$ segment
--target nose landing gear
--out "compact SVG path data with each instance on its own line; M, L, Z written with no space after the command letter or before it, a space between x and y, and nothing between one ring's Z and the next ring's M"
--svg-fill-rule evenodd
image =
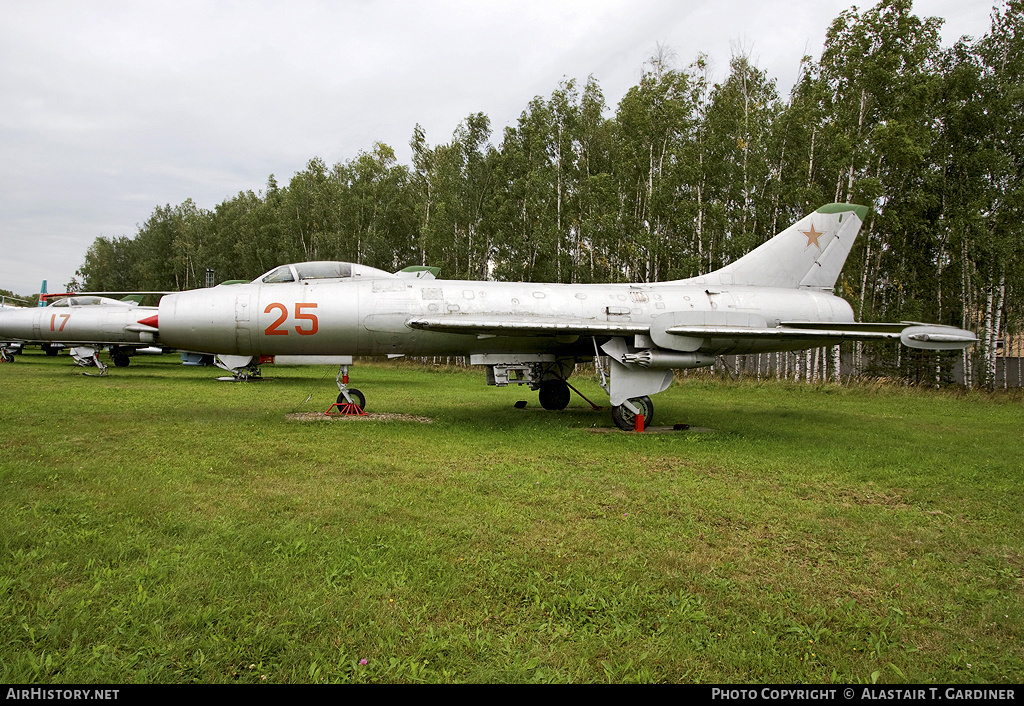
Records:
M331 415L333 410L337 410L336 414L362 416L366 415L365 409L365 397L361 391L355 388L348 388L348 365L342 364L336 380L340 391L337 400L324 414Z

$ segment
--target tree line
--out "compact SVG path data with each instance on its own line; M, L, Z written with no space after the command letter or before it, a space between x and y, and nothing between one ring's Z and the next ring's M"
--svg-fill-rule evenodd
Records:
M445 278L570 282L658 281L690 277L724 265L826 202L869 204L872 210L835 290L851 302L859 320L937 321L978 330L982 342L961 359L968 382L993 386L998 354L1020 330L1022 312L1017 296L1024 284L1024 193L1020 184L1024 151L1024 0L1008 0L993 9L987 34L941 46L941 19L914 16L910 0L884 0L869 10L848 9L832 20L820 59L804 57L799 78L787 99L779 96L775 81L743 55L733 55L726 78L715 84L706 56L680 67L671 51L660 46L611 115L597 80L564 80L547 98L536 96L495 145L489 118L480 112L463 119L448 143L431 145L419 124L411 137L412 164L399 164L393 149L381 143L332 168L316 157L282 186L271 174L263 192L243 191L208 210L191 202L157 207L133 237L96 238L71 286L86 290L183 289L204 286L207 269L219 279L251 279L281 263L326 259L358 262L391 271L413 264L440 266ZM891 370L906 370L912 355L883 361ZM858 370L868 368L860 346L853 352Z

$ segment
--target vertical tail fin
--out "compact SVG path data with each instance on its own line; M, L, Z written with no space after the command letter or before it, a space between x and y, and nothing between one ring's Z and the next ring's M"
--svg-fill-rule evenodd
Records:
M831 290L836 282L854 241L869 211L865 206L846 204L829 204L808 215L754 250L727 266L698 279L709 284L759 286L785 288L807 288Z
M41 307L45 307L47 304L46 298L43 295L47 294L47 280L43 280L41 285L40 292L40 296L36 306Z

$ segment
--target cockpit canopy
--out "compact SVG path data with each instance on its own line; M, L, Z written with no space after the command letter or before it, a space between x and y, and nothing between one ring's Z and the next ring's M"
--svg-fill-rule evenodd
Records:
M97 296L71 296L58 299L48 305L55 308L77 306L133 307L138 304L133 301L126 301Z
M258 278L253 282L278 283L325 279L340 279L394 277L392 273L368 266L345 262L327 261L317 261L284 265L277 267Z

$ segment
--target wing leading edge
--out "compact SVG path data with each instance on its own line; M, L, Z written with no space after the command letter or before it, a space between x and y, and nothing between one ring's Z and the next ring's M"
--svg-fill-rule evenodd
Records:
M549 336L619 336L649 333L650 324L627 322L611 322L592 320L575 320L557 317L524 317L504 320L492 317L475 317L463 315L452 315L439 317L421 317L409 319L405 324L410 328L441 333L462 334L492 337Z
M846 341L899 340L908 347L926 349L955 349L965 347L977 341L976 335L970 331L949 326L925 324L915 322L879 323L793 321L780 323L777 327L750 325L671 325L661 329L664 333L694 341L704 342L710 339L756 339L779 342L788 348L804 340L808 346L833 345ZM469 317L462 314L443 317L425 317L409 319L405 324L411 328L441 333L472 335L480 337L563 336L601 336L650 335L652 327L650 323L612 322L589 320L572 320L554 317L534 317L503 320L492 317Z

